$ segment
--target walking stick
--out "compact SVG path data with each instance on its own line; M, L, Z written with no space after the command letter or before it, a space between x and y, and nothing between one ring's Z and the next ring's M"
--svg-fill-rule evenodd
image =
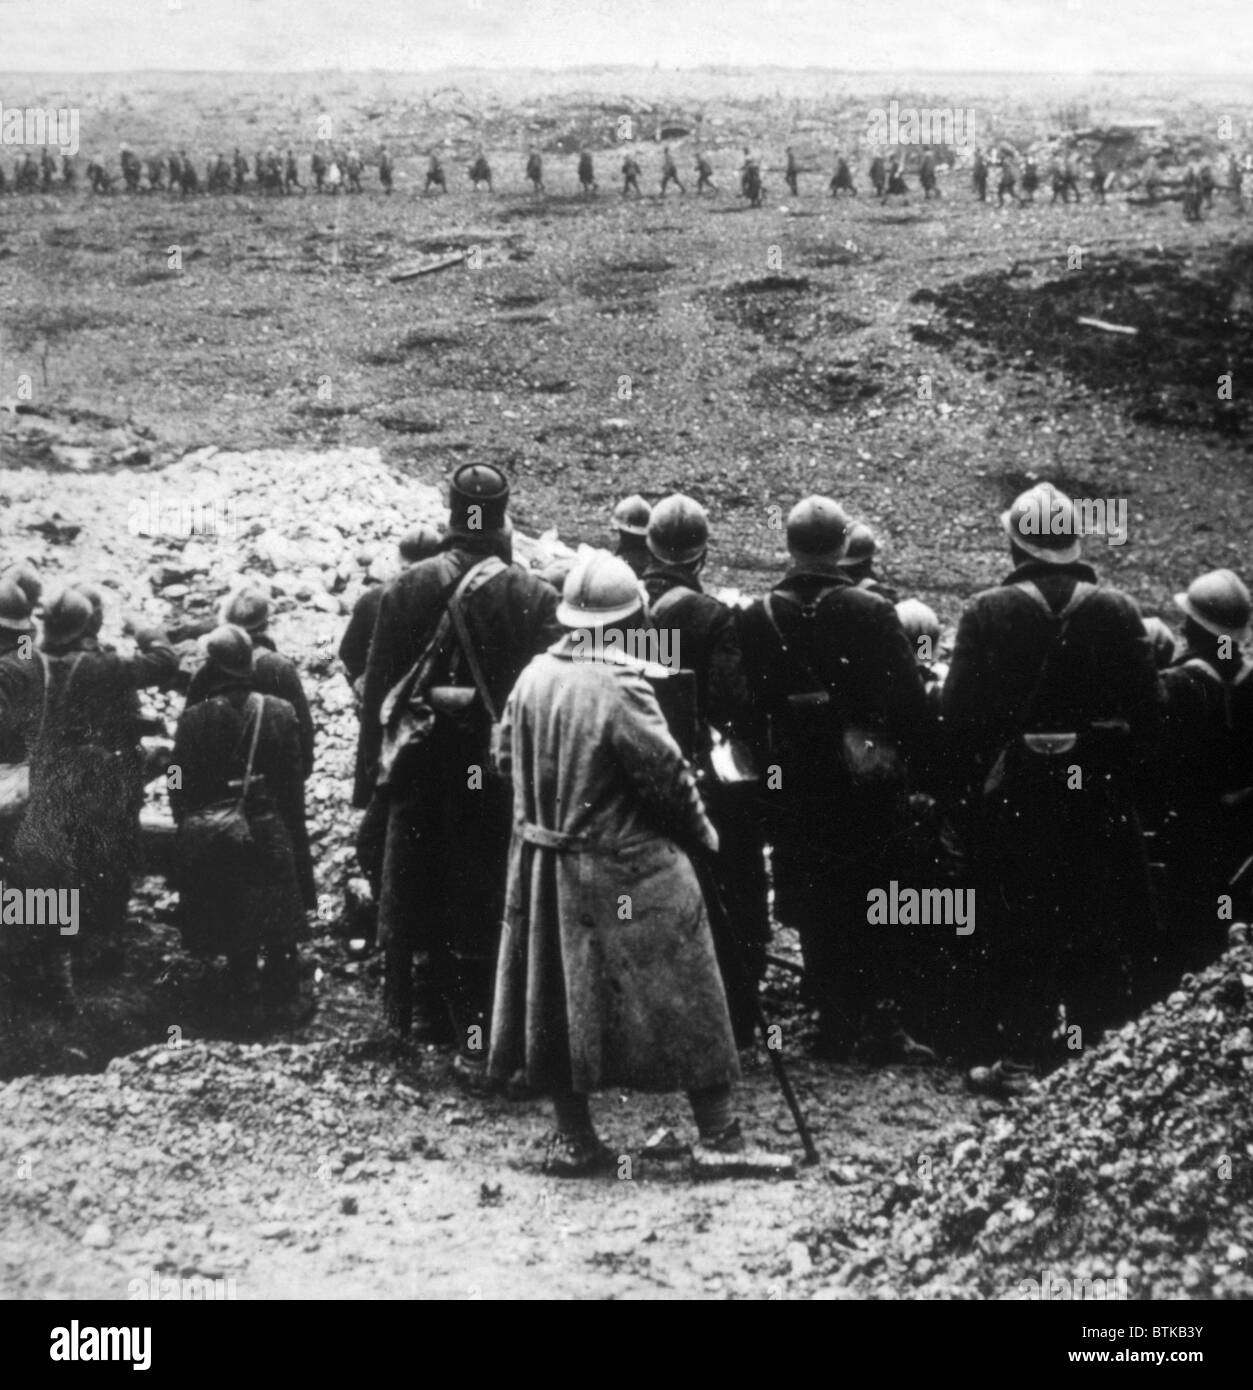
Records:
M804 1149L806 1163L812 1165L819 1162L819 1154L778 1049L771 1046L769 1027L760 1003L756 986L749 977L739 942L736 937L717 882L712 856L703 853L698 861L698 873L707 903L717 921L717 925L726 946L725 956L734 977L732 983L749 1002L753 1019L761 1035L777 1082L794 1121Z

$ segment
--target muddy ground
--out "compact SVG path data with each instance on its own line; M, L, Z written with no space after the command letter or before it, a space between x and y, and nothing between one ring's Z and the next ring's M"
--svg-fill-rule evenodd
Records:
M831 147L889 95L866 82L840 89L776 76L751 83L614 74L578 83L466 78L458 83L190 84L98 84L93 139L199 150L300 140L327 110L363 143L387 139L402 168L396 195L328 198L12 197L0 199L0 425L0 529L6 553L33 554L54 577L108 565L116 602L178 625L225 588L236 558L171 575L171 547L124 531L124 496L147 494L190 451L293 451L337 485L287 493L315 527L361 509L343 537L389 537L411 520L405 489L437 484L458 461L489 459L511 472L520 526L603 544L611 503L625 491L694 493L711 509L713 583L759 593L784 563L779 517L807 492L829 491L877 527L892 582L934 604L950 630L965 597L1006 568L996 514L1031 479L1050 477L1077 494L1129 500L1127 544L1090 546L1104 574L1173 621L1169 597L1203 567L1249 568L1247 372L1253 353L1248 223L1221 199L1200 227L1184 224L1178 205L978 206L961 167L943 178L941 200L882 206L866 195L836 204L824 195ZM235 1279L239 1297L844 1297L884 1260L883 1183L969 1136L1004 1107L969 1097L952 1068L837 1066L813 1061L792 971L774 968L767 996L824 1158L784 1180L694 1186L683 1163L640 1154L658 1127L691 1139L680 1099L603 1096L604 1134L629 1162L619 1177L562 1186L541 1176L543 1105L463 1096L451 1082L447 1050L395 1045L380 1029L377 962L350 959L336 931L353 824L345 802L351 710L327 637L356 580L283 597L278 628L332 721L315 776L323 915L310 954L320 1012L289 1037L242 1038L223 1022L220 981L182 954L161 880L140 885L121 975L86 948L83 1021L67 1027L28 1013L3 1043L0 1286L7 1295L116 1295L153 1272ZM1018 132L1048 133L1063 103L1084 102L1087 117L1157 109L1201 138L1221 113L1249 114L1220 92L1191 100L1108 80L1095 92L979 86L980 118ZM703 116L721 193L657 198L656 147L644 142L645 198L621 200L612 125L624 107L650 128ZM742 1103L756 1136L798 1152L761 1054L747 1070ZM740 147L749 141L765 155L767 203L750 211L731 193ZM394 284L390 271L471 246L482 263ZM418 197L427 139L442 139L451 194ZM535 201L522 188L522 150L532 139L544 147L549 196ZM498 173L497 193L470 194L463 167L481 138ZM600 197L576 197L572 140L595 146ZM778 155L789 139L809 166L798 199L786 196ZM978 1279L967 1269L948 1295L1012 1296L1013 1278ZM350 450L375 450L389 489L367 468L355 494ZM1074 324L1083 315L1138 329L1123 335ZM942 1270L930 1270L926 1296L946 1296ZM906 1273L878 1295L910 1296ZM966 105L966 92L917 93ZM687 177L691 139L675 142Z

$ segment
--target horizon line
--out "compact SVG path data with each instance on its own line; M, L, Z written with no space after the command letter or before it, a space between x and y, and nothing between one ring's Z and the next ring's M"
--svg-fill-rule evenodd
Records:
M222 76L287 77L330 74L423 77L444 73L530 73L542 75L565 75L583 73L640 73L653 75L689 73L724 74L756 73L827 74L846 76L1097 77L1248 78L1244 68L1225 70L1190 68L1107 68L1073 69L1062 68L882 67L833 67L824 65L744 64L677 64L673 65L580 63L546 67L522 64L445 64L424 68L397 68L374 66L347 67L333 63L283 69L256 67L145 67L132 65L111 67L0 68L0 77L153 75L158 76Z

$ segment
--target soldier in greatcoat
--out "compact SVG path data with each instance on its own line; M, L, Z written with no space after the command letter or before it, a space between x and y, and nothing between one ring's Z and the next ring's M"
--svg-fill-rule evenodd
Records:
M510 789L491 772L490 731L523 667L561 633L555 618L557 595L537 574L512 562L511 527L507 517L508 481L498 469L486 464L458 468L449 488L450 517L444 551L405 570L383 592L368 658L362 708L364 774L379 784L384 702L427 648L460 582L476 583L458 602L486 690L485 695L453 629L441 648L431 676L437 686L475 692L463 716L450 714L439 722L423 773L416 779L383 769L388 815L379 916L379 940L385 951L386 1001L390 1021L404 1033L412 1023L412 976L408 969L414 950L428 950L460 1048L456 1071L472 1085L483 1075L493 972L498 946L511 815Z
M564 1175L588 1174L615 1162L596 1134L587 1104L590 1093L615 1088L689 1092L699 1132L698 1160L741 1153L747 1147L732 1108L732 1084L740 1074L723 986L692 856L715 851L717 838L678 745L669 732L643 663L612 642L614 635L646 623L639 582L623 561L600 550L584 558L567 577L559 616L567 635L527 666L510 696L501 730L499 765L511 774L514 822L493 1020L490 1071L502 1080L521 1070L529 1084L552 1097L557 1130L548 1154L548 1171Z

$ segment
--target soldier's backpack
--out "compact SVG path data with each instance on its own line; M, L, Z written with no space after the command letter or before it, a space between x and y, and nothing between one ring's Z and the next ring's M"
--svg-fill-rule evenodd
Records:
M179 853L184 868L191 871L228 865L237 868L249 855L254 843L248 812L248 795L262 779L253 777L253 769L264 710L264 697L254 692L247 697L240 743L248 737L248 749L243 778L229 783L230 796L190 810L185 816L179 828Z
M455 584L428 643L410 669L384 698L380 712L382 730L377 779L379 789L414 784L430 769L439 747L475 741L485 713L489 719L488 748L481 751L490 767L498 732L499 716L460 611L460 601L507 568L499 557L488 556L470 568ZM469 668L473 684L440 684L436 681L448 664L455 664L456 652Z
M1080 580L1064 607L1055 613L1038 587L1028 581L1017 586L1040 606L1056 623L1035 681L1017 715L1013 734L1004 742L983 781L983 796L989 800L1005 800L1011 793L1028 796L1061 784L1056 772L1098 751L1105 755L1107 746L1130 730L1116 721L1088 721L1067 729L1037 728L1039 707L1058 654L1063 650L1073 617L1098 590L1097 585Z
M771 592L763 601L764 612L774 631L786 662L803 678L806 688L786 695L779 706L768 714L768 750L771 761L786 769L791 785L799 790L828 795L844 790L884 790L904 784L903 765L899 751L883 730L871 728L851 716L844 694L817 673L785 638L774 611L774 600L781 596ZM819 604L839 586L822 589L808 604L793 600L799 608L802 623L814 621Z

